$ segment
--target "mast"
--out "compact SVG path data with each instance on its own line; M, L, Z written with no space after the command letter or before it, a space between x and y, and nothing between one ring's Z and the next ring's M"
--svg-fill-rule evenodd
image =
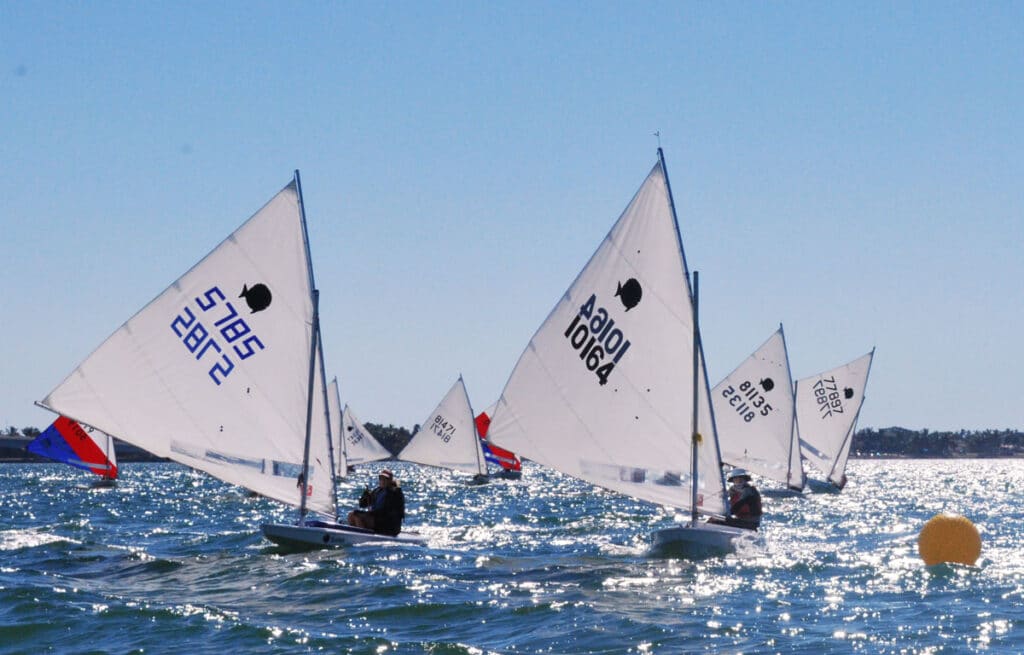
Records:
M691 520L695 523L698 515L697 502L699 493L698 458L698 446L703 437L698 433L699 397L698 391L699 379L699 372L702 368L703 360L700 356L702 346L699 333L697 294L698 275L695 271L692 286L683 246L676 208L662 148L658 146L657 152L668 194L668 198L683 268L683 274L693 309L693 386L692 409L691 456L692 489L691 494ZM716 433L714 421L714 406L709 403L712 436ZM710 390L707 385L706 368L704 372L705 392L710 400ZM719 449L716 436L714 443L716 453ZM724 497L724 485L719 484L719 488ZM720 482L721 471L717 473ZM718 460L722 459L719 451Z
M312 292L313 308L313 323L307 393L307 407L304 449L302 471L299 479L300 485L300 506L299 510L300 522L306 514L306 502L309 480L308 469L311 434L311 426L316 366L315 368L319 331L319 322L318 309L319 293L315 288Z
M306 424L302 471L300 479L301 483L299 516L301 521L306 514L306 501L309 482L309 458L314 388L318 348L322 356L322 349L320 341L319 308L319 292L316 287L312 264L310 245L299 170L295 169L294 176L303 238L306 254L307 269L313 307L309 373L308 379ZM324 405L326 417L328 448L330 456L331 482L335 511L337 507L336 480L333 462L330 421L325 383L323 389ZM320 357L321 381L325 380L323 369L323 356Z
M321 356L319 358L321 386L323 397L323 405L325 417L325 423L327 431L328 459L328 464L330 472L331 486L331 495L335 518L337 518L337 509L338 505L337 490L337 478L333 444L333 427L330 412L330 402L328 396L328 390L327 386L322 344L322 336L319 332L319 321L317 320L316 325Z
M792 382L792 374L789 363L788 350L786 343L782 322L778 328L782 337L783 349L787 371L791 381L789 390L792 395L792 405L793 409L792 413L790 429L790 441L788 449L788 456L790 466L787 475L787 486L791 489L795 489L802 490L804 486L804 476L802 464L803 458L800 452L799 443L793 444L797 440L796 427L796 403L795 386ZM792 466L792 456L794 445L796 446L797 454L797 464L801 470L794 472ZM795 474L799 476L799 486L796 486L793 480Z
M692 479L691 492L691 525L695 526L698 518L697 506L698 494L698 445L701 438L698 432L698 357L700 341L697 328L698 310L698 294L699 272L693 271L693 287L692 300L694 329L693 334L693 350L692 369L693 383L692 406L691 455L691 475Z
M484 476L488 476L489 472L486 459L483 453L483 443L477 430L475 418L476 414L473 408L466 389L461 373L459 378L462 383L464 393L466 397L466 404L470 411L470 416L472 424L473 434L475 439L474 443L475 445L478 470L479 474Z

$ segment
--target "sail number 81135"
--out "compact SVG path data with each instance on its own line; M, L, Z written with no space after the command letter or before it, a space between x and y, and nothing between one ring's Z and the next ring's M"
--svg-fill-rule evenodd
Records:
M573 349L579 351L579 357L584 363L587 369L594 372L598 379L600 385L604 385L615 366L630 347L631 343L619 328L614 327L615 321L604 307L596 307L596 294L592 294L587 302L583 304L564 333ZM611 357L611 361L604 362L606 356Z

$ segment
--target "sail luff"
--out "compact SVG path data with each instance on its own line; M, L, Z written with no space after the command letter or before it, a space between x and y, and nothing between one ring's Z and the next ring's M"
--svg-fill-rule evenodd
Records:
M694 272L693 286L691 287L688 266L672 190L663 151L659 145L658 156L664 178L672 220L674 227L685 280L693 311L694 369L694 385L693 404L694 420L691 441L694 463L692 473L695 480L699 480L700 470L697 451L702 439L699 430L698 419L701 407L697 390L701 382L698 378L698 365L703 378L703 384L707 406L707 417L711 440L714 447L714 466L711 472L706 471L704 475L717 477L721 505L727 508L725 484L722 480L721 463L721 452L715 420L714 406L711 400L711 389L708 377L699 326L697 304L697 273ZM692 502L692 520L696 522L698 501L695 490Z
M477 459L478 474L484 476L489 474L483 451L482 441L476 427L476 414L473 408L463 379L460 372L459 379L462 383L466 405L469 409L469 418L471 419L473 436L474 436L473 442L477 448L475 450Z
M313 409L313 395L315 391L315 377L316 373L315 366L317 349L319 344L318 313L318 304L319 292L313 289L313 325L309 366L309 375L306 423L301 481L301 496L299 510L300 518L306 516L306 501L309 485L309 458L311 435L311 429Z
M806 483L806 477L803 470L803 459L800 449L796 427L795 388L792 382L792 375L788 353L788 347L785 337L782 322L779 327L786 367L787 381L786 390L791 401L791 411L789 431L790 437L788 450L789 454L787 480L786 484L791 490L802 491ZM798 479L798 483L794 483L794 477Z
M697 503L698 499L698 473L699 469L698 454L698 441L699 437L698 428L698 370L699 332L696 328L698 317L699 289L699 273L694 270L691 296L694 320L693 341L692 372L691 462L692 481L691 488L691 521L695 524L698 519Z

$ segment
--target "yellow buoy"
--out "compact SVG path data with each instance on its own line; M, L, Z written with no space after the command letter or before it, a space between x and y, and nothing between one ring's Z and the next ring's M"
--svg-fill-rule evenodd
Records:
M925 523L918 537L918 551L925 564L929 566L944 562L949 562L974 565L981 553L981 539L977 529L970 520L963 516L946 514L938 514Z

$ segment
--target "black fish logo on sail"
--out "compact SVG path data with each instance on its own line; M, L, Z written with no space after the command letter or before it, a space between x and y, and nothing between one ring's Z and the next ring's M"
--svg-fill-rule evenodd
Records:
M844 390L844 398L848 400L849 399L851 399L854 395L854 391L852 388L846 387Z
M765 392L771 392L775 385L774 381L770 378L765 378L761 380L760 379L759 383L762 388Z
M239 297L244 298L252 313L256 313L269 307L272 301L272 295L270 289L265 285L261 283L257 283L251 288L247 285L243 285L243 289Z
M641 284L634 278L630 278L625 283L619 282L615 293L615 297L619 297L626 311L627 312L639 303L643 294Z

